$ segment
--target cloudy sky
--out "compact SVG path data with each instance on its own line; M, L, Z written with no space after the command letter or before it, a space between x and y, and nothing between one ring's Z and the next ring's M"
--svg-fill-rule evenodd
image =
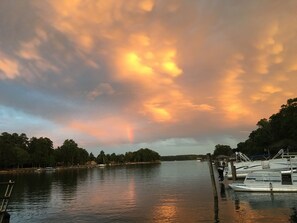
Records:
M55 146L60 146L65 139L73 139L82 147L97 155L102 149L107 153L123 153L146 147L157 151L162 155L190 154L203 154L213 151L216 144L226 144L232 147L245 140L261 118L268 118L277 111L288 99L297 97L297 0L251 0L247 1L229 0L48 0L0 0L0 132L26 133L28 137L47 137L53 140Z

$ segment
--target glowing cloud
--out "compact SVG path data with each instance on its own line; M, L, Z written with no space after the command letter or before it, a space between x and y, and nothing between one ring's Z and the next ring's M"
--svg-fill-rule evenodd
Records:
M262 87L262 92L271 94L276 93L282 91L282 89L278 87L271 85L266 85Z
M239 54L231 57L230 60L231 61L230 68L225 72L223 77L221 97L222 106L225 112L225 116L227 117L227 120L233 120L242 119L242 115L247 115L249 112L248 108L243 105L240 95L242 92L243 87L240 80L242 76L245 72L242 68L242 62L245 58L241 55Z
M165 52L162 64L162 66L165 72L166 72L170 75L174 77L175 77L179 76L182 72L183 71L179 68L177 66L174 61L176 54L175 50L170 50L166 52Z
M126 72L134 74L146 75L150 75L153 73L153 69L150 67L146 65L144 65L141 59L136 53L132 52L131 53L127 53L125 56L125 62L127 71Z
M167 122L171 120L172 118L171 114L164 108L163 108L159 105L152 102L152 103L149 102L144 104L145 113L148 113L150 117L151 116L154 121L159 122Z
M133 128L130 123L123 119L115 117L109 117L90 121L81 119L79 120L74 120L69 123L68 126L71 129L73 129L79 132L84 132L94 137L101 143L107 145L113 144L116 142L129 143L133 142L134 137L134 133Z
M150 0L143 0L139 2L139 7L143 10L149 12L153 9L154 3L154 1Z
M17 62L5 57L3 59L3 53L2 55L0 51L0 79L13 79L19 76L19 66Z
M92 140L93 144L115 145L121 148L123 144L147 143L145 145L156 142L163 147L168 146L159 143L168 139L177 140L181 138L194 142L190 145L192 152L212 150L215 144L232 141L233 146L246 138L260 118L268 118L290 97L296 97L297 69L296 51L297 16L293 9L297 7L297 2L291 1L287 4L253 1L238 2L226 0L223 4L220 0L208 1L156 0L43 0L17 4L1 3L0 12L0 104L6 107L25 112L29 117L37 116L55 125L64 126L64 137L68 133L84 141ZM25 133L29 128L15 114L13 123L18 123L17 132L23 127ZM41 132L45 129L41 127L34 132ZM62 138L58 133L55 138ZM184 147L179 143L178 148Z

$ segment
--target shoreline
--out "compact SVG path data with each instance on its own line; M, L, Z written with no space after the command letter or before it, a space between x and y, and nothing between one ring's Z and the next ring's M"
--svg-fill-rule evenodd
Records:
M129 162L121 164L107 164L103 166L99 164L95 165L83 165L71 166L67 166L51 167L50 169L44 168L33 167L27 168L23 168L5 169L0 170L0 175L9 174L15 174L32 173L51 172L65 170L76 169L80 169L99 168L103 168L117 166L121 166L138 165L157 164L161 164L161 161L155 161L151 162Z

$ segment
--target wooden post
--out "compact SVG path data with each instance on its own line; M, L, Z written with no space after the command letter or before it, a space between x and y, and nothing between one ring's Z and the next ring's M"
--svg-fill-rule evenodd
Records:
M208 156L209 166L210 173L212 185L213 191L214 196L217 197L218 197L216 185L216 182L215 181L213 168L212 161L210 153L208 153L207 156Z
M217 191L216 182L214 176L213 166L212 163L211 155L209 152L207 155L209 164L209 168L210 172L211 180L213 190L214 202L214 214L215 222L219 222L218 219L219 218L218 214L219 210L218 205L218 195Z
M236 171L236 166L235 168L234 164L232 160L230 162L231 166L232 176L232 180L235 181L237 180Z
M3 212L5 213L1 213L3 214L3 218L2 223L9 223L10 221L10 214L7 212Z

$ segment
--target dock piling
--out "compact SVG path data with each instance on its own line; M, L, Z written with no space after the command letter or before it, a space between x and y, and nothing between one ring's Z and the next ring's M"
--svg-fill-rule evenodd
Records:
M235 168L234 164L232 160L230 162L231 166L232 178L233 181L236 181L237 180L236 171L236 166Z

